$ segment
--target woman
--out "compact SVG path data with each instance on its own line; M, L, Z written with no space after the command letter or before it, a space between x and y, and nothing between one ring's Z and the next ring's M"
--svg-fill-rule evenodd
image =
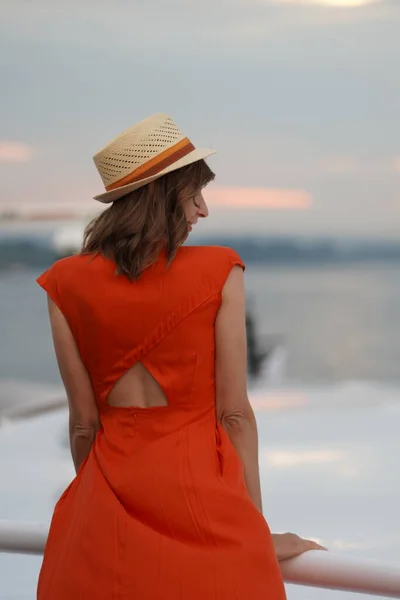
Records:
M237 253L225 247L185 247L181 246L198 220L209 215L201 190L215 177L204 160L213 152L196 149L169 117L160 113L127 130L95 155L94 160L107 190L95 199L112 204L87 227L81 254L58 261L37 280L48 293L49 312L56 355L69 402L71 451L77 475L55 507L38 586L38 600L83 598L97 600L284 600L285 594L278 561L319 546L291 534L271 535L262 513L259 477L256 422L246 392L246 354L243 264Z

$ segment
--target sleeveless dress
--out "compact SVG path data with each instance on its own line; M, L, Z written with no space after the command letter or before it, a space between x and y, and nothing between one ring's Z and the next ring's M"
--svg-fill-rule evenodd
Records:
M233 266L244 265L236 252L226 247L188 247L179 248L176 258L167 270L165 253L133 283L124 276L116 276L114 262L99 256L72 256L58 261L37 279L66 317L91 380L99 411L101 425L89 455L55 507L38 582L38 600L284 600L286 596L268 524L249 498L245 485L242 464L226 432L217 420L215 407L214 326L224 284ZM119 378L139 361L160 385L169 405L148 408L114 407L107 404L107 396Z

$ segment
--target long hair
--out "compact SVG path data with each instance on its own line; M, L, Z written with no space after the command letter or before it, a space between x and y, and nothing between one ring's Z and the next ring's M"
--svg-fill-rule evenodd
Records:
M113 202L111 206L90 222L85 230L81 254L99 253L106 258L111 259L116 263L116 273L125 275L132 281L138 279L141 273L155 262L160 251L165 248L168 266L175 256L178 249L188 236L188 226L182 204L193 199L214 178L214 174L203 159L169 173Z

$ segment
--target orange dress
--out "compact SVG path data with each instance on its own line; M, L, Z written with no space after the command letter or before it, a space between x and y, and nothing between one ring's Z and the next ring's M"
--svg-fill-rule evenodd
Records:
M224 247L182 247L168 270L164 254L133 283L123 276L115 276L115 263L102 257L74 256L58 261L37 280L58 306L67 320L91 379L100 415L101 426L89 455L55 507L38 584L38 600L285 600L285 592L268 525L251 500L246 490L241 462L227 434L215 417L214 324L221 301L221 291L233 265L244 265L235 251ZM169 404L150 408L114 407L107 405L107 396L119 378L139 361L159 383Z

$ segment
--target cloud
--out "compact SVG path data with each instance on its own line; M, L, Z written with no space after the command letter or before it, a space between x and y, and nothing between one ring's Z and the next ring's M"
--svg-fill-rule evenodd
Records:
M384 0L247 0L205 0L200 3L190 3L190 10L185 0L174 0L168 3L139 1L134 3L120 0L110 3L105 0L89 1L71 0L67 3L55 3L48 0L21 3L9 0L3 15L4 32L17 39L50 40L55 46L72 45L87 49L94 48L103 53L114 54L123 49L140 49L140 61L146 61L152 55L158 58L160 48L167 54L181 54L184 46L186 55L197 55L200 47L202 56L214 56L221 50L221 41L229 45L229 53L223 52L228 62L232 52L241 56L250 52L245 48L238 48L239 38L246 38L250 46L249 50L260 42L279 39L284 33L284 43L291 45L291 32L318 30L323 26L334 27L336 22L341 23L354 20L357 27L361 18L376 20L378 9L390 10L390 18L395 18L397 12ZM321 10L328 7L340 6L371 5L369 11ZM267 60L271 53L261 53L258 59ZM112 44L104 44L107 34L112 39ZM213 17L210 21L210 9ZM171 44L171 39L177 42Z
M343 174L354 174L358 173L362 170L362 166L361 161L354 157L348 156L334 156L321 159L318 161L319 171L326 174L342 175Z
M237 187L226 187L212 188L206 190L204 194L208 203L213 207L225 207L229 209L246 209L250 208L274 210L306 210L310 208L312 204L312 199L310 194L302 190L297 190Z
M342 463L348 460L348 456L343 452L339 451L318 449L316 450L306 450L302 451L298 450L294 451L282 451L278 450L274 451L264 451L261 455L265 462L272 467L285 468L294 468L306 465L326 464Z
M400 157L390 158L365 158L354 156L341 155L331 156L328 155L322 158L316 159L315 164L316 172L325 175L360 175L365 176L390 175L400 171Z
M274 0L278 3L288 4L295 5L319 5L337 8L357 8L380 2L385 0Z
M395 74L400 57L400 0L383 0L357 10L335 9L313 2L266 0L206 0L200 3L123 0L92 0L55 3L50 0L2 0L2 17L0 25L0 70L2 85L0 124L3 140L28 140L35 149L35 161L24 165L24 178L15 179L15 168L2 169L0 196L15 204L26 198L51 202L79 202L99 191L99 182L90 156L115 134L149 114L162 110L170 113L195 144L216 147L220 152L211 160L219 184L229 186L225 195L214 199L213 214L221 213L221 223L227 223L232 213L232 227L277 231L341 231L399 236L398 198L400 163L398 121L399 88ZM0 161L17 163L32 159L26 154L7 151ZM295 195L307 189L310 198Z
M9 141L0 141L0 163L25 163L30 162L33 154L33 150L28 144L24 143Z

